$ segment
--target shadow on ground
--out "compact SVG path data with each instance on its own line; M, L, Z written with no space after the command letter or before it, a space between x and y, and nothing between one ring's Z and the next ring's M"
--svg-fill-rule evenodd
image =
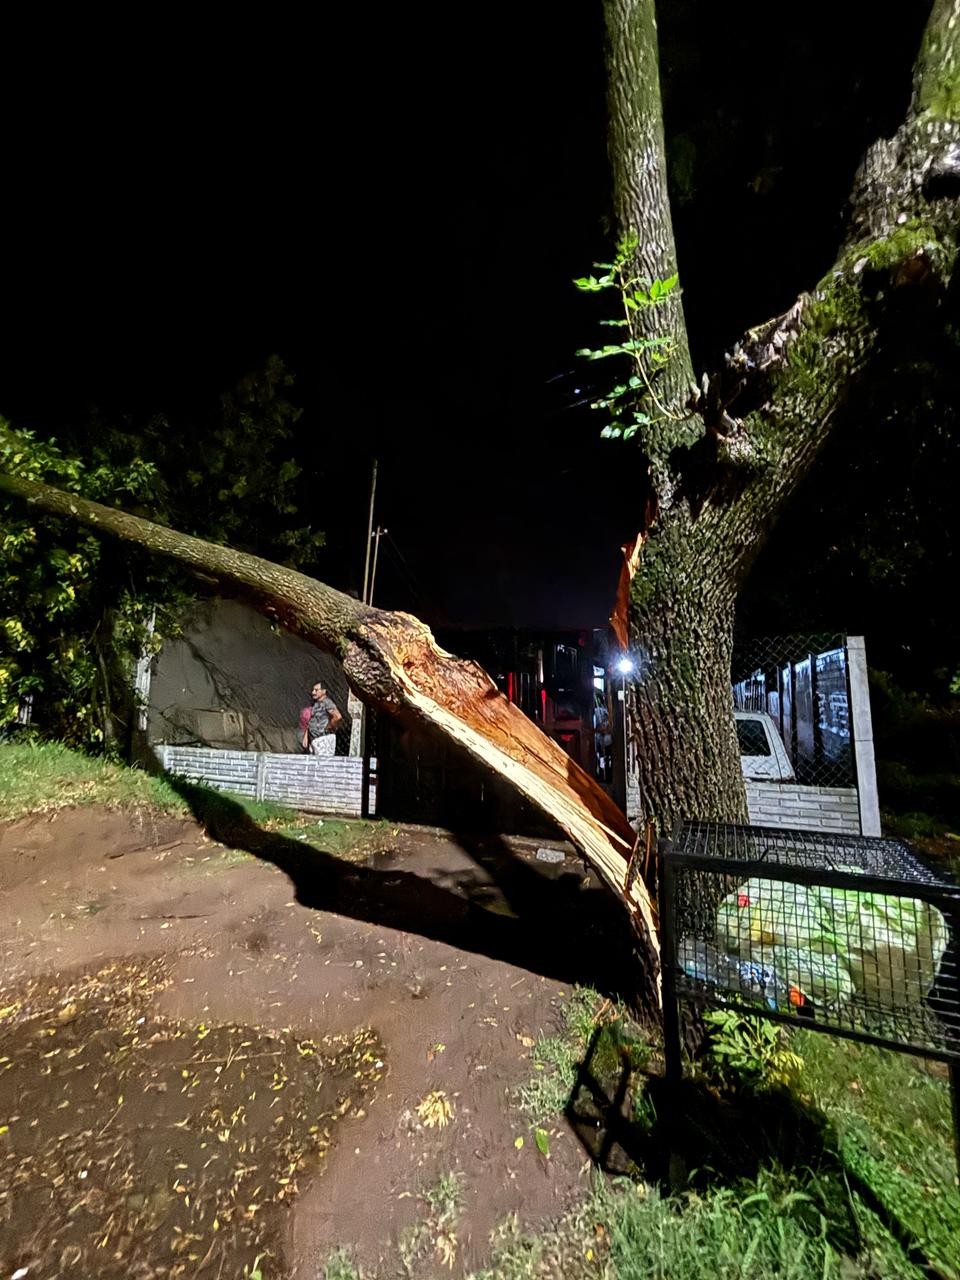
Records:
M637 1069L629 1038L609 1025L597 1025L567 1101L565 1115L584 1150L599 1169L610 1175L640 1176L665 1192L692 1191L703 1193L719 1186L753 1185L763 1169L779 1169L800 1175L835 1249L854 1255L863 1247L850 1193L854 1192L881 1221L924 1275L942 1277L921 1250L907 1227L839 1157L837 1137L825 1115L785 1090L723 1092L701 1079L685 1079L674 1085L659 1074Z
M516 965L558 981L586 983L629 1002L640 987L629 922L610 893L588 882L582 871L539 872L514 854L500 837L453 837L484 874L459 876L451 888L395 865L359 866L284 835L266 831L231 797L171 776L169 781L213 839L275 865L290 878L297 901L305 906L404 931Z

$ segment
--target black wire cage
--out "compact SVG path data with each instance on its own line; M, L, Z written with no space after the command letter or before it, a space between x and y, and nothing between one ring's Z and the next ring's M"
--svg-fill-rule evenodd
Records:
M682 1005L725 1008L949 1063L955 1137L960 1155L960 887L929 868L903 841L824 832L684 821L661 846L659 858L665 1049L668 1076L677 1081L682 1073Z

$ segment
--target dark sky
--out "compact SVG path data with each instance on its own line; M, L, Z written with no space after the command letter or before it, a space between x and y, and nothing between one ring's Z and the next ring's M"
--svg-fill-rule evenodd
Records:
M324 10L322 21L271 9L204 27L154 10L134 26L59 22L56 32L8 28L5 49L3 251L0 308L0 413L47 432L88 412L209 414L220 391L274 350L297 372L302 460L317 477L319 517L331 544L318 573L341 586L360 585L370 458L380 457L380 517L397 542L383 551L380 601L448 622L589 624L603 621L623 539L632 533L633 453L598 441L599 422L574 406L581 380L572 351L594 338L590 311L569 283L603 250L606 183L600 4L527 1L460 10L448 5ZM680 261L697 362L710 366L742 329L782 309L830 265L853 172L866 141L896 126L925 4L895 32L873 21L868 3L796 5L788 31L773 27L771 5L681 0L662 9L663 65Z

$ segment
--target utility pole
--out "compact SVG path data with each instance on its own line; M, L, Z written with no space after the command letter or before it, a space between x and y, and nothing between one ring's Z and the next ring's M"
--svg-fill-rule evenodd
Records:
M366 718L363 704L355 696L352 691L348 690L347 710L351 720L349 755L353 757L362 756L366 757ZM371 550L378 463L375 457L372 466L372 471L362 597L363 603L368 603L368 591L372 597L372 582L370 574ZM366 811L367 784L365 780L364 785L364 810ZM377 564L374 558L374 573Z
M379 546L381 537L389 532L387 529L378 525L373 535L374 543L373 559L369 587L369 596L366 603L372 605L375 579L376 574Z
M377 474L377 460L373 459L368 524L362 598L364 603L369 603L368 596L368 590L371 550L371 542L373 535L373 528L374 508ZM370 594L372 597L372 582L370 582Z

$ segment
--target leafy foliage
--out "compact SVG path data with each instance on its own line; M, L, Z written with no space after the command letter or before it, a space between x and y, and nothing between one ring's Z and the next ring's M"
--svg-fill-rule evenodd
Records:
M129 547L105 543L68 521L35 515L18 504L0 502L0 729L13 725L30 699L41 730L74 745L124 752L135 717L131 688L133 664L159 649L163 637L174 634L195 590L182 573ZM294 378L276 356L221 398L219 413L208 423L179 423L158 415L145 425L94 422L85 430L66 430L60 438L45 438L0 419L0 468L11 475L45 482L108 505L146 514L154 520L297 567L311 561L323 544L323 535L297 516L308 504L307 489L293 455L300 412L287 397Z
M803 1059L786 1047L786 1035L782 1028L757 1018L745 1018L733 1010L716 1010L706 1014L704 1020L710 1031L709 1056L721 1076L726 1082L751 1088L788 1087L796 1085L803 1068Z
M593 294L613 289L619 296L622 316L599 321L602 325L626 330L623 342L605 344L598 348L582 348L575 354L591 362L617 357L627 357L633 372L592 401L591 408L605 412L610 419L601 432L602 438L630 440L641 428L674 416L656 395L656 380L671 358L673 345L668 337L644 336L636 327L635 318L666 301L679 285L676 273L665 279L646 280L634 274L633 261L639 243L636 237L625 237L619 242L613 262L593 264L603 274L580 277L573 282L581 292Z
M49 719L67 743L103 744L104 727L97 700L103 697L105 659L103 652L105 614L110 604L122 620L113 638L116 645L141 645L146 639L145 617L150 600L126 585L109 562L112 557L92 534L63 522L11 507L0 515L0 544L4 553L0 581L0 725L14 721L25 699L43 697ZM85 463L66 454L55 440L41 441L30 431L17 431L0 418L0 468L23 478L49 481L70 492L80 492L108 505L138 506L155 495L157 468L141 457L107 459L99 448Z

